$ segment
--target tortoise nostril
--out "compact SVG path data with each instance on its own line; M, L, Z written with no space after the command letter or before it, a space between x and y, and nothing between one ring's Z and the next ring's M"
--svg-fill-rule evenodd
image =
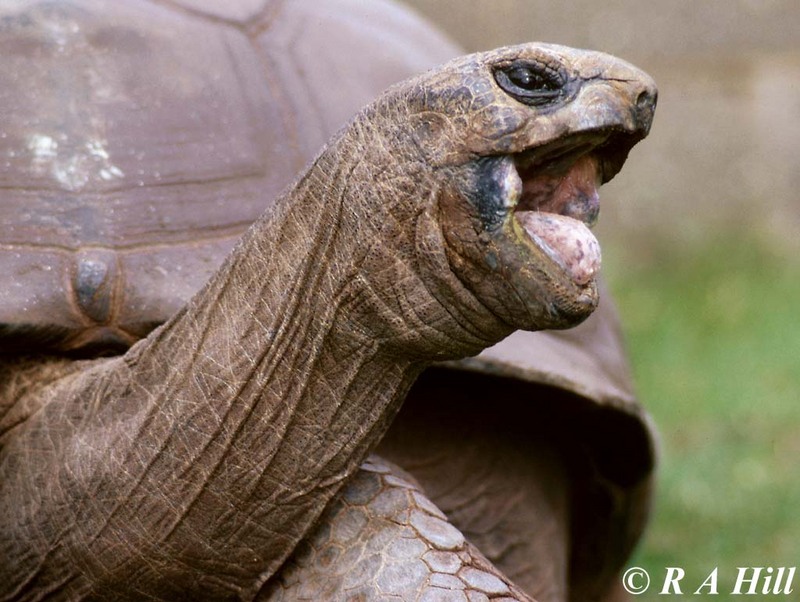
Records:
M652 101L652 96L648 90L644 88L639 94L636 99L636 105L639 109L643 109L647 107Z
M642 127L648 131L653 118L657 100L657 93L654 87L645 86L640 91L636 97L634 114Z
M636 98L635 102L636 106L639 110L654 110L657 100L657 91L654 86L643 85L643 86Z

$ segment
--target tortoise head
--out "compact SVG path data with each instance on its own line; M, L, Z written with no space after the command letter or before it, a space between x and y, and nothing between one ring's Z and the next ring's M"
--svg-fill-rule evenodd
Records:
M596 221L599 209L598 187L618 174L631 148L648 133L656 104L656 88L651 78L628 63L604 54L544 44L527 44L464 57L419 79L408 91L408 122L415 147L421 150L436 179L438 217L451 270L482 304L513 328L533 329L570 327L585 319L599 303L595 278L601 262L598 243L587 227Z

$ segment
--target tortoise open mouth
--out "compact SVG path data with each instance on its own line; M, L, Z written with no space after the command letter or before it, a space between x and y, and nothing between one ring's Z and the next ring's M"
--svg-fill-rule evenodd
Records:
M601 259L599 243L589 229L597 222L600 208L599 187L619 172L631 147L637 142L631 135L602 130L576 134L512 155L513 167L506 176L511 180L509 187L516 202L511 202L515 222L526 233L520 237L530 241L570 275L575 283L582 286L590 284L599 272Z

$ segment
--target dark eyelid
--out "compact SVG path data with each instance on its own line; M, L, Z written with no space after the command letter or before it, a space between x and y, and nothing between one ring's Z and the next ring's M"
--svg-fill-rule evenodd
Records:
M531 106L542 107L555 104L562 100L566 94L566 78L562 72L547 64L529 60L518 60L496 67L494 71L494 78L501 89L521 103ZM526 77L531 81L525 82Z

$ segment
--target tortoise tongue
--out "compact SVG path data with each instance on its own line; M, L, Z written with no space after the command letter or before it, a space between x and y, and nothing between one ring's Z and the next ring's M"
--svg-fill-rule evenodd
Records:
M515 213L518 220L532 240L554 261L569 273L577 284L585 285L594 279L600 268L601 259L599 243L586 225L595 224L599 211L599 195L597 190L600 177L598 159L591 155L584 155L571 166L565 174L546 174L523 180L522 197Z
M582 222L571 217L535 211L516 211L516 217L534 243L541 249L558 265L570 274L575 282L580 285L585 285L592 281L600 270L601 256L599 243L587 226Z

